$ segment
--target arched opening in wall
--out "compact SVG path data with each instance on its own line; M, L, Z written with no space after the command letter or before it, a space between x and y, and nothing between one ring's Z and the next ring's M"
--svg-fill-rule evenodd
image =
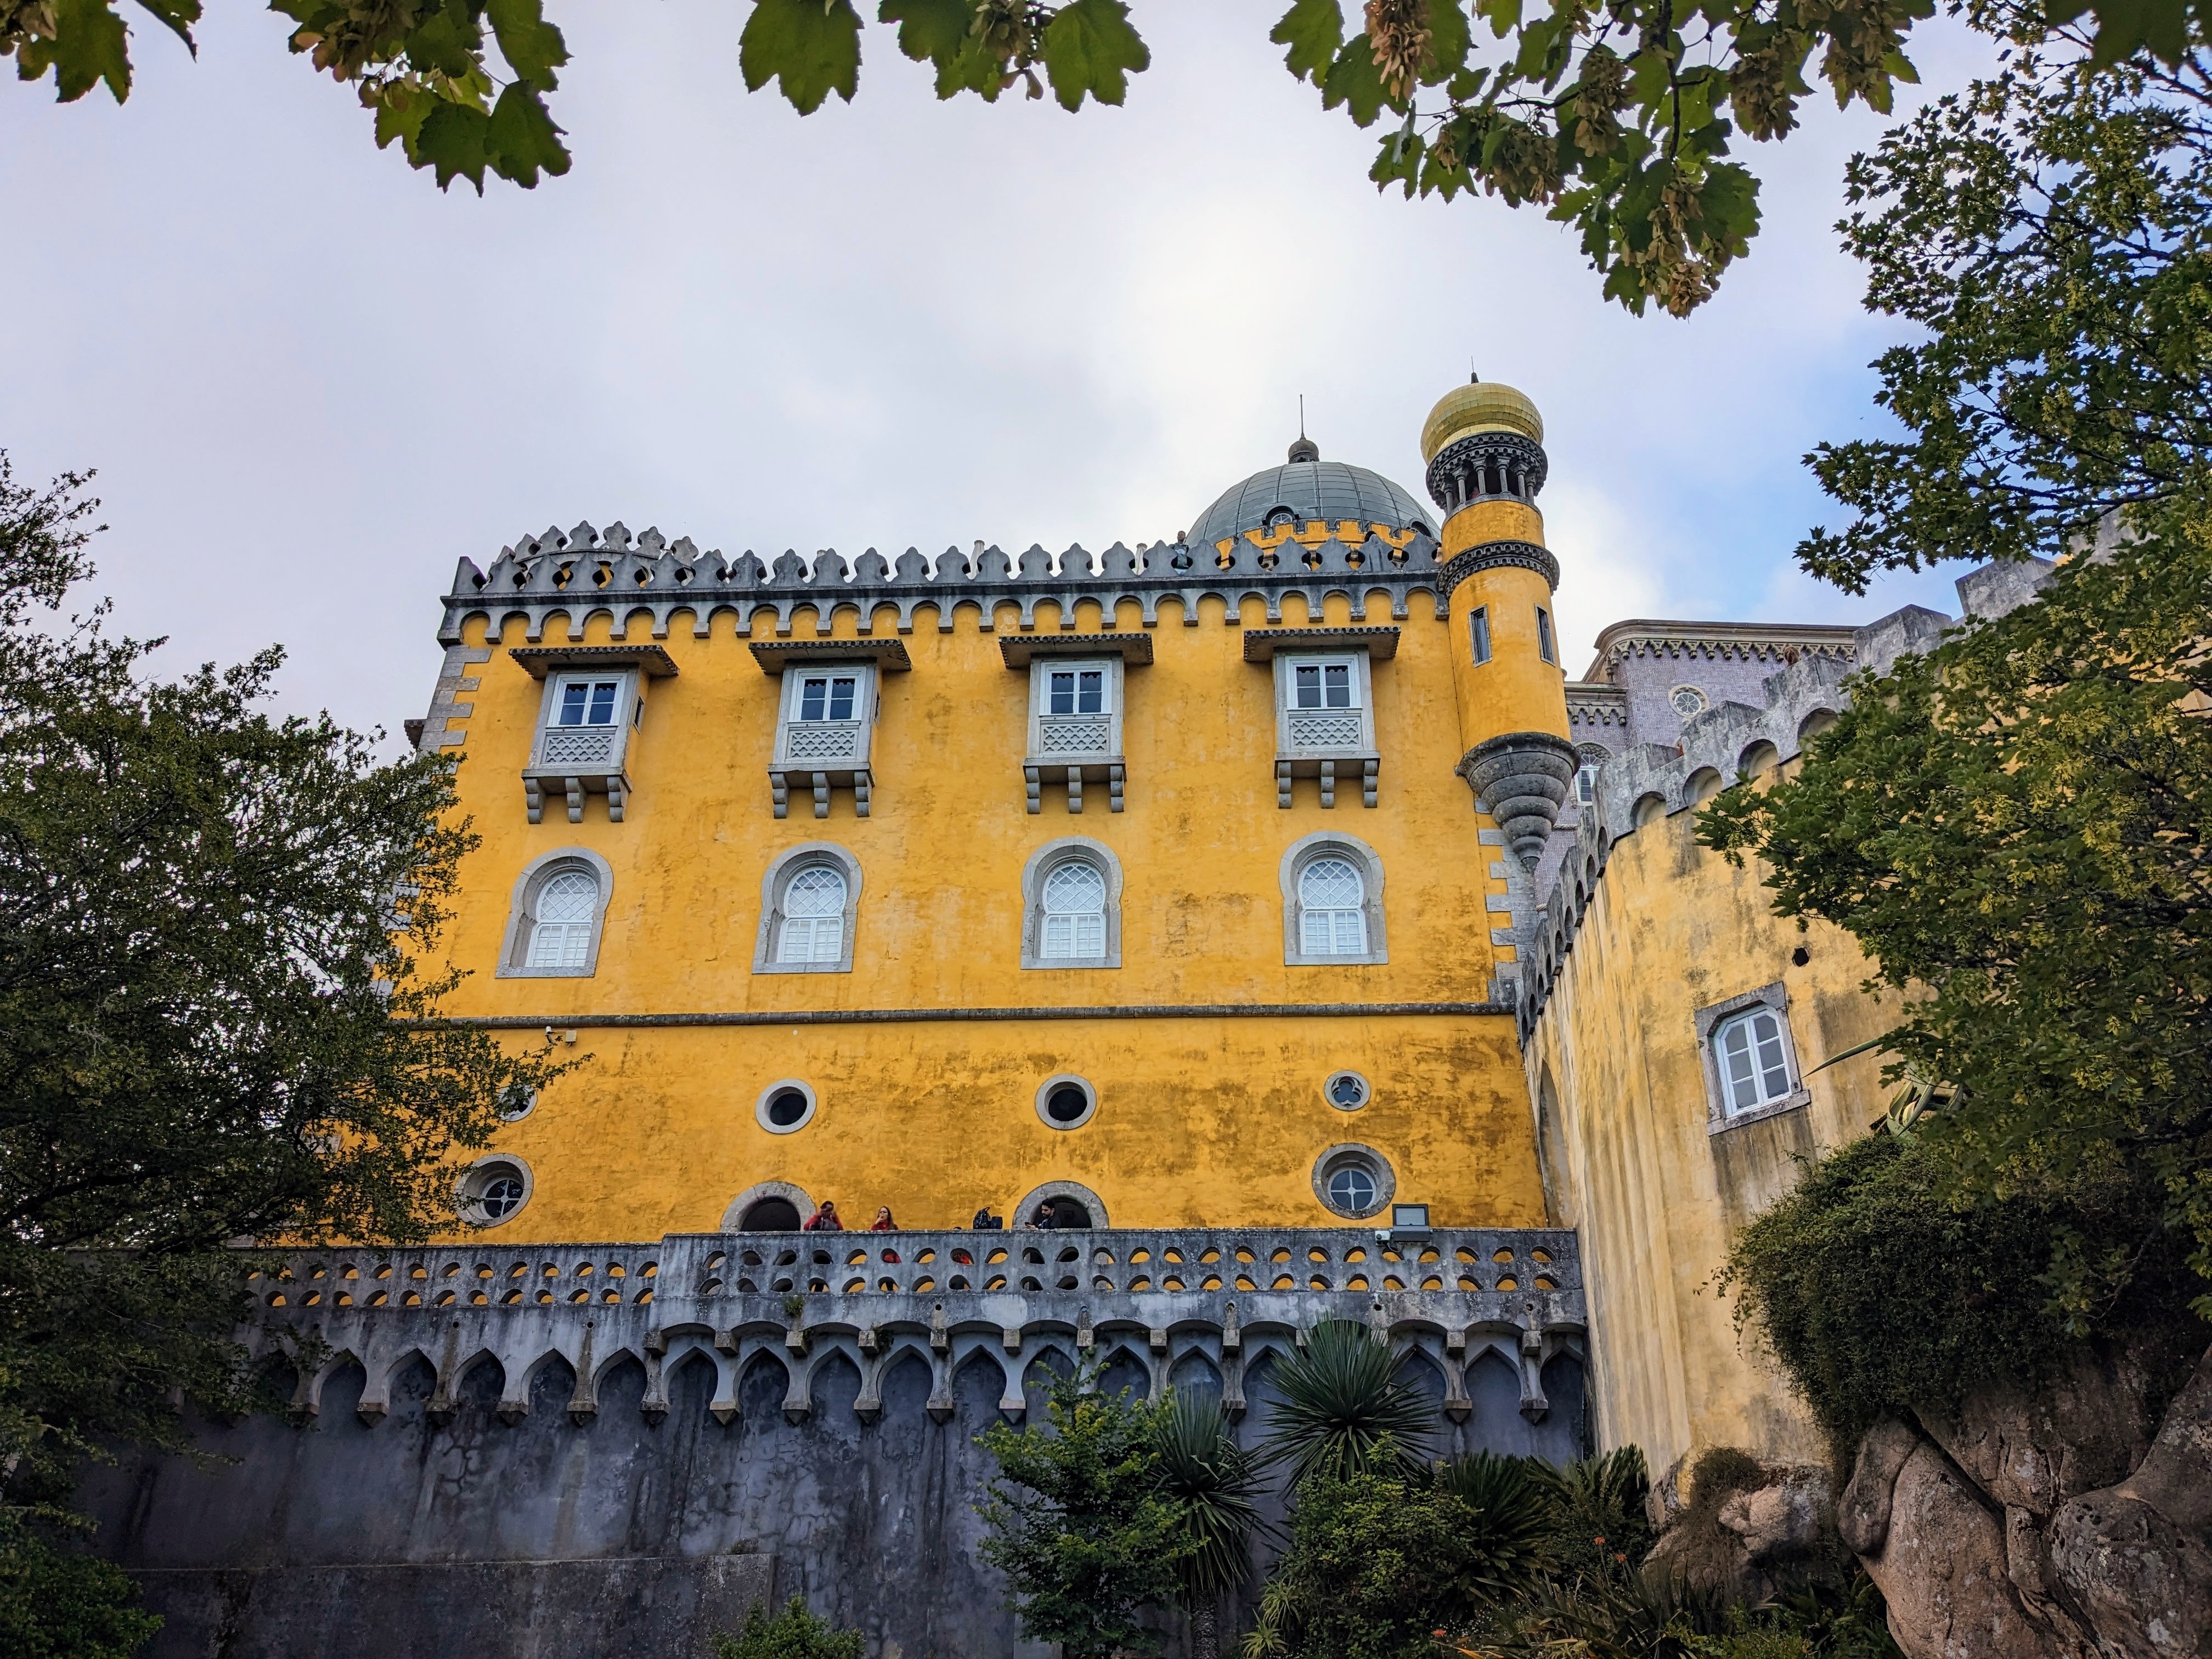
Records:
M1836 711L1826 708L1819 708L1808 714L1798 727L1798 736L1801 742L1805 742L1834 726L1838 718Z
M1692 774L1686 786L1686 796L1693 804L1701 804L1718 793L1724 786L1724 781L1717 769L1707 767L1699 769Z
M357 1407L367 1384L367 1372L359 1359L347 1357L324 1378L319 1393L320 1411L318 1421L319 1431L325 1432L366 1430L357 1414Z
M741 1376L738 1391L741 1419L753 1432L779 1427L785 1422L781 1411L789 1388L789 1375L782 1362L767 1353L757 1353L748 1363Z
M799 1231L803 1222L796 1206L787 1199L772 1196L758 1200L746 1209L739 1224L739 1231L748 1232L781 1232Z
M860 1388L860 1376L852 1359L842 1352L834 1352L824 1359L812 1377L810 1391L813 1412L812 1422L836 1435L848 1436L857 1432L858 1423L854 1409Z
M1520 1413L1521 1385L1518 1370L1494 1347L1487 1347L1465 1370L1465 1389L1473 1407L1465 1437L1470 1449L1490 1450L1502 1455L1525 1455L1535 1451L1528 1424Z
M505 1369L495 1356L485 1354L473 1361L464 1372L455 1393L457 1399L465 1405L479 1407L481 1415L489 1415L499 1402L504 1392Z
M391 1374L387 1382L388 1415L392 1422L420 1421L427 1403L436 1389L436 1370L429 1360L418 1351L405 1358Z
M1636 828L1645 827L1660 820L1666 815L1667 803L1663 795L1655 792L1644 794L1636 802L1632 813L1632 823Z
M572 1364L563 1356L556 1354L540 1363L532 1373L528 1395L532 1419L545 1418L566 1411L575 1393L576 1373Z
M720 1376L717 1366L707 1355L695 1347L684 1356L669 1377L666 1390L672 1420L678 1424L693 1425L710 1421L708 1410L716 1395Z
M1126 1349L1117 1349L1100 1375L1099 1386L1101 1393L1109 1399L1115 1397L1126 1389L1133 1400L1142 1401L1149 1396L1151 1382L1149 1369Z
M1067 1354L1058 1348L1046 1347L1029 1363L1024 1372L1023 1390L1029 1422L1041 1425L1048 1422L1048 1390L1055 1379L1074 1376L1075 1364Z
M1093 1221L1088 1208L1077 1199L1063 1196L1043 1200L1050 1213L1054 1229L1072 1229L1090 1230L1093 1225Z
M930 1365L910 1349L896 1359L879 1382L879 1395L884 1405L884 1421L896 1425L921 1424L934 1387Z
M1533 1428L1535 1454L1551 1462L1562 1464L1590 1455L1592 1442L1586 1395L1586 1377L1583 1364L1577 1355L1562 1352L1544 1363L1540 1376L1548 1407L1545 1419Z
M1780 757L1778 749L1771 742L1761 740L1748 745L1739 758L1739 773L1756 778L1778 763Z
M1193 1351L1176 1362L1170 1374L1170 1385L1179 1395L1198 1397L1218 1403L1223 1395L1223 1381L1218 1370L1205 1353Z
M634 1354L626 1352L602 1373L597 1389L599 1421L613 1424L630 1424L641 1421L641 1408L648 1380L641 1363Z
M296 1395L300 1377L299 1370L280 1352L264 1355L252 1368L252 1394L266 1409L276 1413L286 1409Z

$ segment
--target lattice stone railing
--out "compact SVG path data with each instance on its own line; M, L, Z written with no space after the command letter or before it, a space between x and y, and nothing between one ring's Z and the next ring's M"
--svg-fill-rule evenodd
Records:
M1109 751L1111 726L1109 716L1091 718L1045 718L1037 726L1040 756L1079 755L1104 755Z
M596 1413L599 1379L628 1356L645 1366L647 1414L666 1412L666 1369L696 1352L716 1369L715 1416L730 1421L746 1369L766 1355L787 1373L783 1412L795 1419L811 1412L812 1379L835 1355L850 1360L862 1377L856 1412L879 1413L886 1370L910 1355L931 1370L931 1415L950 1414L952 1376L981 1355L1003 1375L1000 1410L1018 1418L1029 1369L1040 1359L1122 1357L1147 1371L1155 1391L1194 1355L1220 1377L1224 1404L1241 1413L1245 1372L1266 1353L1287 1352L1321 1318L1355 1319L1402 1353L1421 1352L1444 1376L1446 1412L1467 1415L1466 1367L1493 1352L1519 1375L1523 1414L1544 1416L1543 1365L1559 1353L1584 1354L1586 1315L1576 1236L1565 1231L1440 1229L1408 1237L1343 1230L1197 1229L669 1235L656 1245L520 1244L484 1237L452 1245L306 1251L252 1287L270 1322L317 1334L328 1358L301 1380L295 1403L306 1416L319 1411L323 1382L340 1367L358 1362L368 1376L358 1410L371 1423L388 1410L392 1377L419 1354L437 1370L431 1413L451 1412L459 1380L488 1358L501 1367L501 1415L512 1421L528 1412L532 1376L558 1358L576 1374L568 1413L580 1423Z
M1358 713L1327 714L1291 714L1286 721L1289 741L1293 747L1303 749L1358 749L1362 744L1364 729L1361 716Z
M549 767L572 765L605 766L613 759L620 733L619 727L574 729L548 728L541 734L536 765Z
M860 722L793 722L786 726L783 755L791 761L851 759L858 754L861 726Z

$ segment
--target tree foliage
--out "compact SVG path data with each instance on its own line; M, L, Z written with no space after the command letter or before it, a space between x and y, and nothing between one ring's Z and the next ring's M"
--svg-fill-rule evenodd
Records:
M1913 26L1936 15L1936 0L1369 0L1348 19L1343 0L1292 0L1269 34L1290 72L1363 129L1381 127L1370 179L1410 195L1480 193L1540 207L1575 228L1609 296L1640 313L1651 303L1683 316L1703 302L1758 229L1758 180L1729 149L1735 138L1771 143L1795 129L1802 101L1818 91L1887 113L1898 83L1917 79L1905 49ZM359 94L381 147L398 140L411 165L482 186L486 171L527 187L570 162L544 100L568 52L538 0L270 0L293 27L292 46ZM930 70L939 97L1050 96L1066 110L1121 103L1152 54L1122 0L878 0L875 18L905 58ZM801 115L857 94L866 26L855 0L753 0L740 37L739 72L749 91L773 84ZM2176 64L2203 44L2212 24L2212 0L2058 0L2049 12L2010 0L1952 0L1987 31L2030 45L2058 35L2102 66L2130 57ZM123 0L0 0L0 55L14 52L24 80L52 75L64 100L105 83L119 100L131 84ZM200 0L137 0L137 4L190 46Z
M1257 1507L1263 1484L1263 1460L1237 1444L1218 1396L1209 1394L1171 1390L1153 1415L1157 1488L1175 1506L1182 1548L1178 1560L1179 1600L1192 1620L1196 1659L1212 1659L1218 1648L1218 1603L1250 1574L1252 1542L1267 1529Z
M1425 1398L1398 1377L1394 1354L1357 1322L1327 1319L1308 1329L1305 1347L1279 1364L1273 1380L1279 1398L1263 1451L1270 1462L1287 1462L1294 1486L1322 1474L1339 1476L1374 1472L1396 1462L1410 1470L1422 1468L1424 1446L1433 1432L1433 1415Z
M88 571L85 478L70 475L43 493L15 484L0 454L0 1520L13 1573L59 1535L79 1460L117 1444L183 1445L176 1395L204 1411L244 1411L258 1402L232 1334L249 1315L239 1241L305 1233L406 1239L452 1216L453 1153L489 1139L502 1091L540 1084L555 1068L433 1019L453 975L431 964L467 831L451 821L452 776L437 757L378 764L368 740L322 720L274 720L259 709L279 656L164 682L148 675L149 645L105 636L99 611L69 623L48 620Z
M1052 1376L1047 1386L1047 1431L1024 1431L994 1423L978 1440L1000 1466L979 1510L987 1530L981 1553L1006 1576L1025 1638L1060 1644L1066 1659L1107 1659L1116 1650L1143 1650L1155 1644L1156 1636L1139 1621L1141 1611L1177 1594L1181 1565L1194 1546L1180 1504L1160 1488L1159 1407L1097 1392L1097 1367Z
M1830 494L1860 516L1838 533L1816 530L1798 551L1811 573L1857 592L1875 572L1961 558L2052 557L2110 529L2114 516L2204 496L2212 450L2212 66L2198 49L2168 64L2145 52L2106 72L2029 52L1998 77L1933 103L1849 166L1846 185L1856 209L1842 227L1847 247L1867 266L1869 307L1915 324L1921 339L1882 355L1879 397L1911 436L1823 446L1808 459Z
M715 1642L716 1659L863 1659L866 1645L861 1632L839 1630L809 1612L802 1597L793 1596L781 1613L771 1615L763 1604L756 1604L748 1610L744 1623L738 1632L718 1635Z

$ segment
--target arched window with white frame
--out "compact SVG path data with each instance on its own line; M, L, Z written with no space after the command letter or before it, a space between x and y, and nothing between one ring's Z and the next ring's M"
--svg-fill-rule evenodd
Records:
M861 876L860 863L849 851L833 843L810 842L788 849L772 860L763 879L761 918L753 965L756 973L848 972L852 969Z
M508 921L495 973L496 977L587 977L594 975L612 883L612 872L605 859L586 848L563 848L533 860L518 877L512 895Z
M1285 917L1285 959L1287 965L1365 964L1388 962L1382 901L1383 883L1382 862L1372 848L1356 837L1333 832L1318 832L1298 840L1285 854L1281 872Z
M1072 836L1053 840L1031 855L1023 872L1024 924L1020 961L1024 969L1079 969L1118 968L1121 964L1121 906L1122 883L1118 859L1104 844L1089 837Z

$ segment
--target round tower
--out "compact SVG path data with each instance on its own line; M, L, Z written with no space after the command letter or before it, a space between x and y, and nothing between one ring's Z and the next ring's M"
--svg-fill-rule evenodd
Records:
M1569 738L1564 675L1553 602L1559 567L1543 543L1542 520L1534 503L1548 471L1540 416L1531 400L1513 387L1474 380L1441 398L1426 419L1420 438L1428 490L1443 515L1439 555L1453 631L1455 691L1464 754L1456 769L1500 827L1513 854L1524 867L1534 868L1566 796L1579 761Z

